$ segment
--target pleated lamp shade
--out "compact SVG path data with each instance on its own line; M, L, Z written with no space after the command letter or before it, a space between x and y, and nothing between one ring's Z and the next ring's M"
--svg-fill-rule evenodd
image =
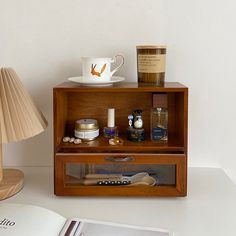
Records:
M33 136L42 132L47 126L47 122L43 115L37 108L28 92L24 88L19 78L13 69L9 68L1 68L0 75L0 139L0 143L6 143L14 141L19 141Z
M11 196L20 191L23 186L23 182L24 174L20 170L12 169L3 169L2 152L2 143L5 143L27 139L40 133L47 127L47 122L42 113L38 109L35 105L31 97L28 93L24 88L19 78L13 69L9 68L1 68L0 71L0 200L7 198Z

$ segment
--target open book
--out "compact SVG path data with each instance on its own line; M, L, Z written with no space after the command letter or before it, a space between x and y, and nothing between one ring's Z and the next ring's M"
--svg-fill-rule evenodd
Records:
M172 235L167 231L162 229L145 227L127 225L108 222L103 222L91 220L76 219L67 219L56 213L47 209L35 206L30 205L12 204L0 204L0 235L3 236L73 236L168 236Z

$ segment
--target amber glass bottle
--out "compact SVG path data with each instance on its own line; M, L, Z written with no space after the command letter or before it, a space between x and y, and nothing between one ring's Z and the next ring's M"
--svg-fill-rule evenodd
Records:
M136 47L137 49L137 62L138 78L138 82L141 83L150 83L157 86L164 86L165 75L166 53L166 46L158 45L140 45Z

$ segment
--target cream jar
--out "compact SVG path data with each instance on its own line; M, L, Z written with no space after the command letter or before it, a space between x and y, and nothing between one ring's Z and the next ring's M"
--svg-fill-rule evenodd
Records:
M79 138L83 140L88 141L96 139L99 135L99 129L97 120L93 119L80 119L75 122L75 126L74 135L76 138Z

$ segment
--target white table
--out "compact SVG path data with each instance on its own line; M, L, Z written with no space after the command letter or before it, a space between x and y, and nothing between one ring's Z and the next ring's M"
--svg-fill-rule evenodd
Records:
M168 229L174 232L176 236L236 236L236 187L221 169L209 168L189 168L188 189L188 196L184 198L128 198L78 197L58 197L53 194L53 171L51 167L25 167L20 169L24 171L25 175L25 186L21 192L10 198L2 201L2 203L19 203L36 205L50 209L66 217L75 217L86 218L138 225L155 227Z

